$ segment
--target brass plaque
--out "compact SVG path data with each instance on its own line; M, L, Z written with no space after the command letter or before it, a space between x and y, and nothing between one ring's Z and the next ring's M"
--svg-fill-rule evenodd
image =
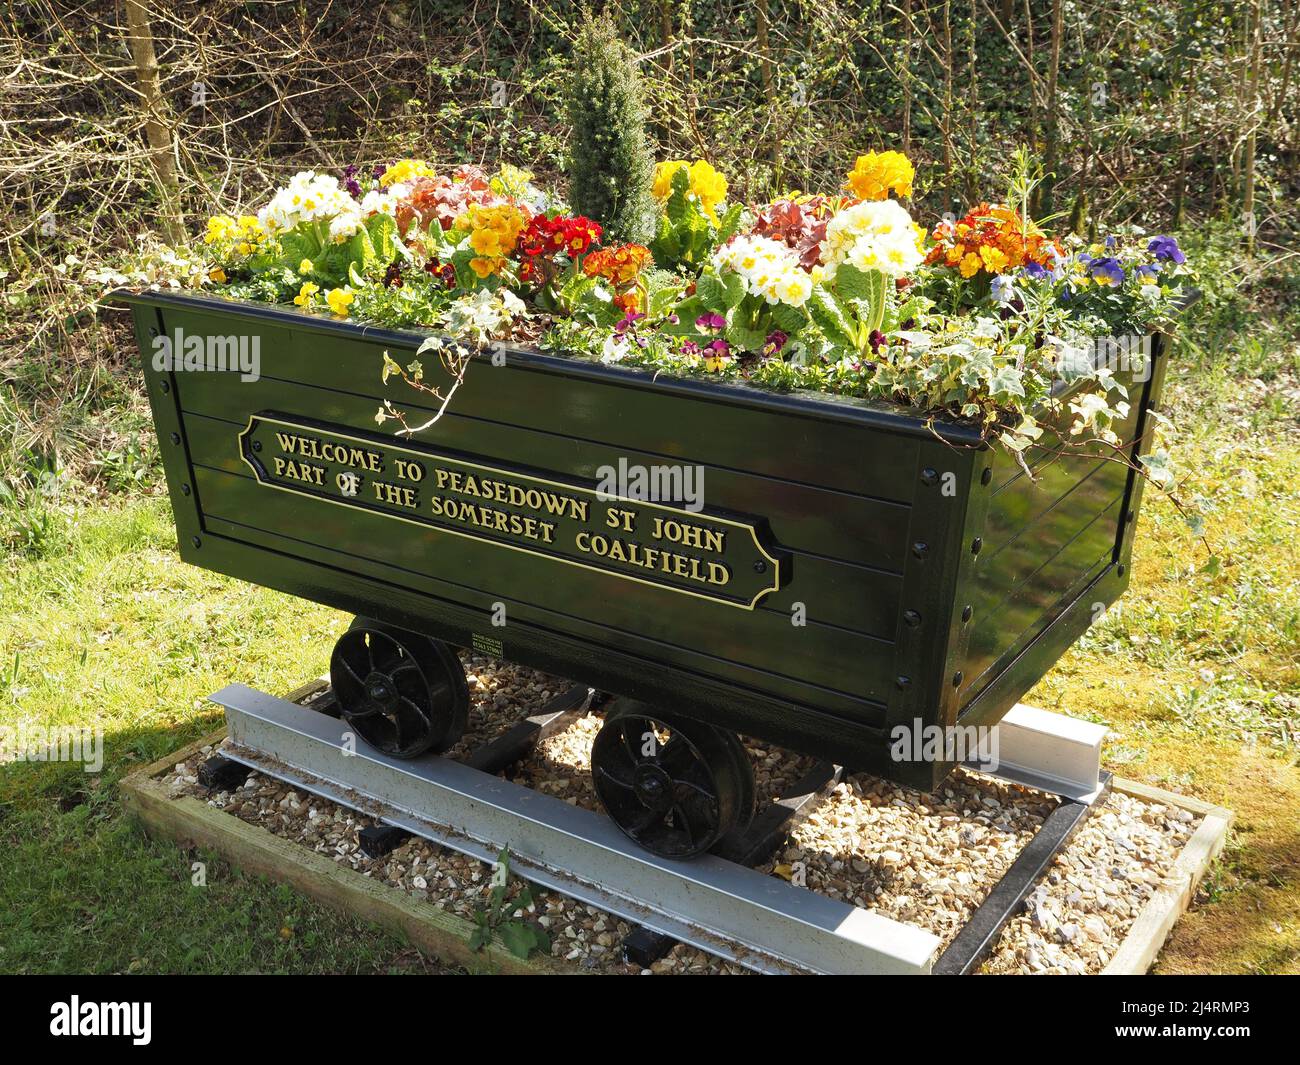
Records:
M595 486L476 461L419 444L404 443L278 414L254 414L238 437L241 456L262 485L489 543L496 546L749 610L782 584L779 555L763 544L764 523L706 509L696 512L669 505L600 493Z

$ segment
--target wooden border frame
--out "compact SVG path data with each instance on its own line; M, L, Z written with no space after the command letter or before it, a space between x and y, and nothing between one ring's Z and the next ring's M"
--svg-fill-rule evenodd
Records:
M306 847L188 796L173 798L159 778L209 744L216 746L225 736L224 727L128 775L120 784L124 807L154 836L216 851L242 871L283 882L337 911L348 913L405 936L418 949L445 964L464 968L472 973L503 973L515 975L579 975L585 972L572 963L551 957L517 958L496 938L481 954L471 951L467 943L474 924L429 903L415 900L403 889L381 883ZM1098 975L1141 975L1150 970L1176 921L1188 907L1203 876L1223 848L1234 814L1226 808L1119 777L1112 779L1111 791L1190 812L1203 819L1154 896L1145 903L1114 956ZM285 696L295 703L322 689L325 682L316 679Z
M1202 817L1202 821L1179 855L1173 868L1151 899L1143 906L1116 953L1098 975L1143 975L1151 968L1176 921L1189 906L1199 883L1213 861L1222 851L1235 814L1229 809L1138 782L1115 778L1112 789L1139 799L1187 810Z
M296 842L285 839L190 796L172 797L159 778L206 746L218 744L226 735L225 726L126 776L120 784L123 806L153 836L215 851L241 871L285 883L332 909L367 920L401 935L421 951L447 965L461 967L474 974L499 973L514 975L583 975L578 966L549 956L518 959L496 937L480 954L471 950L467 941L475 926L468 920L411 897L407 892L376 880ZM285 696L297 702L322 689L325 682L318 680L302 686Z

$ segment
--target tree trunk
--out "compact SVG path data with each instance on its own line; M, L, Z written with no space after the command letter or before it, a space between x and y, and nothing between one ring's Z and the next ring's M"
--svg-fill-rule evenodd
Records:
M762 90L772 136L767 147L767 152L773 172L772 181L774 194L781 184L780 147L775 135L779 125L774 89L773 67L769 46L768 0L755 0L757 42L760 55L760 69Z
M1063 26L1063 0L1053 0L1047 99L1046 104L1046 135L1044 157L1044 179L1040 186L1040 201L1036 215L1047 216L1052 212L1059 150L1059 120L1057 94Z
M911 56L914 31L911 15L911 0L902 0L902 60L900 66L903 84L902 117L902 146L904 154L911 155L911 121L912 103Z
M145 122L145 130L161 206L160 215L167 238L175 245L184 240L184 223L181 206L175 154L166 103L161 94L158 65L145 0L126 0L127 41L134 62Z
M1247 120L1249 125L1244 148L1242 213L1245 232L1245 250L1247 255L1253 255L1255 250L1257 225L1255 214L1255 162L1260 103L1259 86L1262 43L1262 14L1260 0L1254 0L1248 14L1252 21L1252 31L1250 37L1250 66Z
M944 101L942 131L943 142L942 151L945 196L951 201L952 198L953 142L953 120L954 66L956 59L952 41L951 8L951 0L944 0L943 12L944 78Z

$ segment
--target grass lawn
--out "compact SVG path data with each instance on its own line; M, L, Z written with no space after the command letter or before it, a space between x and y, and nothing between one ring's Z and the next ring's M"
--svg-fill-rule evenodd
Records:
M209 856L205 886L193 886L191 863L202 857L144 838L120 814L115 785L123 774L218 726L220 717L203 697L233 679L279 693L325 670L329 646L349 619L333 611L191 568L175 557L169 507L156 486L156 461L131 445L113 451L117 492L57 505L0 498L0 528L10 549L0 560L0 726L73 725L103 728L107 758L99 775L68 764L11 763L0 768L0 972L422 971L427 963L397 939L323 909L289 890L243 877ZM1201 497L1215 562L1160 493L1149 489L1129 594L1046 677L1026 701L1107 724L1114 731L1105 758L1115 772L1226 805L1238 812L1236 829L1195 910L1180 922L1158 967L1161 972L1300 972L1300 498L1300 354L1291 325L1242 325L1232 351L1174 373L1169 406L1184 430L1172 449L1176 462L1192 475L1184 494Z

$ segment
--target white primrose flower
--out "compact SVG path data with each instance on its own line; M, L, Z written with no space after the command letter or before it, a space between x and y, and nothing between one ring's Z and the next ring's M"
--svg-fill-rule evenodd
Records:
M719 271L728 270L740 277L747 293L761 296L770 304L784 303L794 307L802 307L811 295L812 285L810 276L800 267L797 254L782 242L761 236L745 235L736 238L713 253L712 262Z
M921 248L922 232L905 209L893 199L854 204L836 213L827 224L826 234L821 245L821 259L832 276L837 265L849 263L864 271L879 270L894 278L904 276L921 264L924 257Z

